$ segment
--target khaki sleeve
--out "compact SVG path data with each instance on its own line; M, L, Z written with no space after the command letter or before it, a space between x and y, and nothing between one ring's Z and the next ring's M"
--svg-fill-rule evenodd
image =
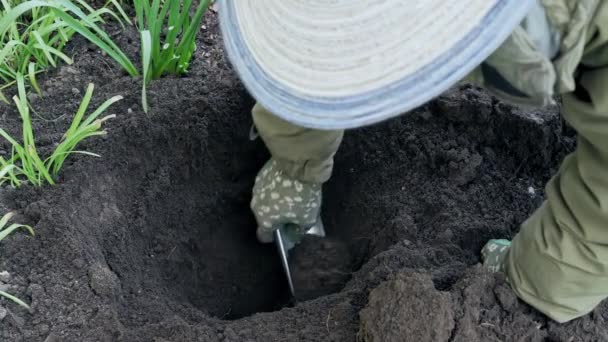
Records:
M334 161L334 156L339 147L343 137L344 130L324 131L300 127L292 124L272 114L259 104L255 104L252 113L254 123L260 135L280 169L291 177L306 182L323 183L331 177Z
M596 26L592 26L586 56L578 69L575 91L563 96L563 116L578 132L577 150L565 159L559 171L546 187L546 201L522 226L520 232L514 239L505 265L508 278L513 288L520 298L558 322L565 322L589 313L603 300L608 298L608 54L608 5L604 5L597 15Z

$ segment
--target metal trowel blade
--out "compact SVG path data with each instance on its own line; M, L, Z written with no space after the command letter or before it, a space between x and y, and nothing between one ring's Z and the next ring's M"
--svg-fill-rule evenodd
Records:
M324 226L320 217L313 226L307 228L303 233L298 233L301 231L297 225L289 224L283 225L274 231L274 238L281 260L282 265L288 281L291 295L295 298L295 292L289 264L289 251L293 248L300 242L303 235L312 235L320 237L325 237L325 233Z
M274 231L274 236L285 274L287 278L290 291L291 295L295 298L295 292L291 275L288 259L288 250L286 247L285 242L283 238L283 229L279 228Z

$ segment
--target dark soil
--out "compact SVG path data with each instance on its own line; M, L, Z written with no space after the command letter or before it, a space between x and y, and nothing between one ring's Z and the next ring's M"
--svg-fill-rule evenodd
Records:
M15 190L4 187L0 193L0 209L20 211L20 222L34 224L38 236L12 235L0 246L0 272L0 286L32 304L29 312L5 300L0 301L0 341L351 341L366 337L371 341L608 341L608 309L604 303L590 315L563 325L556 325L518 300L500 275L490 275L479 268L479 250L488 238L511 238L522 221L543 201L543 185L575 142L562 127L556 108L532 112L502 104L476 88L466 86L453 90L418 110L380 125L349 132L337 158L334 176L325 187L324 221L329 237L346 245L349 268L339 281L329 282L335 293L290 305L286 283L274 246L256 243L254 220L247 207L255 174L269 156L260 141L248 141L252 101L231 70L222 52L214 13L209 12L188 77L167 77L152 83L148 96L152 110L147 116L140 108L140 80L128 77L83 39L76 39L67 51L77 60L73 66L63 66L40 77L44 97L30 96L37 115L34 128L43 152L61 138L88 82L95 82L94 106L119 93L126 98L109 109L118 116L107 123L108 137L89 140L81 148L101 154L102 158L70 157L57 186L38 189L28 186ZM0 126L19 136L20 122L14 108L2 104ZM112 32L130 56L138 57L136 32ZM307 269L317 273L316 264L342 271L344 264L330 262L333 251L324 258L313 254L308 260L322 259ZM9 153L9 146L3 141L0 153Z
M322 238L311 236L305 236L302 240L290 253L289 257L291 274L295 292L295 300L302 301L313 299L339 291L349 279L353 268L349 247L345 242L329 237Z

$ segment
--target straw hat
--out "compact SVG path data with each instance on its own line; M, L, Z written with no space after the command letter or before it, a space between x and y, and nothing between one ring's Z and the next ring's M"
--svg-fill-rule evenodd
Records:
M266 108L283 119L302 126L321 129L336 129L358 127L378 122L398 115L425 103L459 81L491 54L509 35L525 16L534 0L220 0L220 22L228 56L243 82L254 97Z

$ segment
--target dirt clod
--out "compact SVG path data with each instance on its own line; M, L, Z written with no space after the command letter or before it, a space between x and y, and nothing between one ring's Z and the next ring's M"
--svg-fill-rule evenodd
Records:
M401 342L406 335L410 341L449 341L454 324L454 314L452 310L453 305L450 294L442 292L436 290L429 275L425 274L414 274L408 275L401 273L391 280L382 283L370 293L367 306L360 312L361 324L359 335L361 341L370 342Z
M99 264L93 264L89 270L90 285L92 289L97 295L106 297L110 297L118 293L119 293L120 282L118 277L106 266Z

